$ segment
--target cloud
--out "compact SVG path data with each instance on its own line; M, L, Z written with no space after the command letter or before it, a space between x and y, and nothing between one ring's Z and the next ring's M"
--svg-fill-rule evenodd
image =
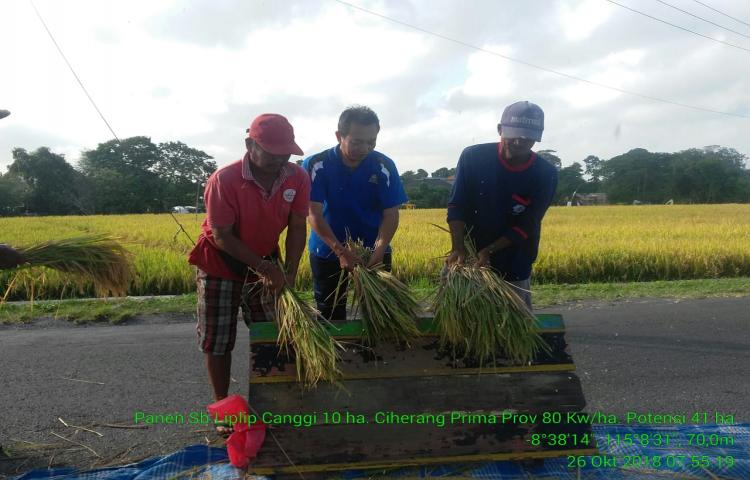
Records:
M573 5L566 2L561 5L560 12L560 23L563 28L564 34L567 39L574 42L580 41L590 37L596 29L603 25L614 12L612 6L605 3L600 0L585 0Z
M221 165L240 157L247 124L258 113L279 112L289 117L306 154L332 146L339 112L351 103L366 104L378 112L383 126L377 147L395 159L401 170L451 166L466 145L497 140L495 126L505 105L521 99L531 100L545 108L547 128L539 148L555 149L567 165L592 153L605 159L636 147L668 151L719 143L749 153L748 120L697 112L584 84L481 52L330 1L220 1L208 3L183 0L116 2L35 0L54 35L99 107L119 137L148 135L156 142L177 140L203 148ZM530 0L523 2L428 0L351 0L358 5L448 37L555 70L656 97L750 115L749 54L680 31L597 0ZM0 122L0 165L8 163L13 146L34 149L44 145L58 149L74 162L78 153L113 137L51 43L28 3L0 1L0 17L10 20L0 34L2 44L24 46L0 50L0 106L14 113ZM667 8L648 6L650 13L715 36L717 30ZM719 7L741 18L750 17L750 2L731 2ZM700 13L723 23L708 10Z

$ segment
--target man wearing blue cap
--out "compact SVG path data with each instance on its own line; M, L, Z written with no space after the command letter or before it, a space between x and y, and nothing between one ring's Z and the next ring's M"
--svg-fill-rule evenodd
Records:
M447 219L451 234L452 250L446 261L447 265L463 263L465 258L464 235L467 229L477 248L479 265L488 265L519 289L517 293L531 309L530 279L532 266L537 256L543 218L554 197L558 176L556 168L531 150L535 142L541 141L544 124L544 113L540 107L525 100L507 106L497 127L501 138L500 142L470 146L463 151L459 159L455 180L448 203Z

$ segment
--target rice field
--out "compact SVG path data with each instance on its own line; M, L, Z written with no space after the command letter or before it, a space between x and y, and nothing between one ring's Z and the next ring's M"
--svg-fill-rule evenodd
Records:
M750 205L660 205L645 206L552 207L544 220L540 254L534 269L534 283L576 283L666 280L750 276ZM194 273L185 256L193 244L168 214L151 214L114 216L28 217L0 218L0 242L20 246L84 234L103 233L118 236L134 254L136 274L129 290L130 295L175 294L194 291ZM394 241L394 273L405 282L435 281L450 244L448 235L430 224L445 224L445 210L402 210L399 230ZM35 298L54 298L91 295L92 290L77 291L54 272L47 272L36 283ZM183 214L176 216L194 241L198 236L202 215ZM312 286L306 252L301 264L297 288L308 289ZM12 276L12 272L1 272L0 287L3 293ZM20 289L10 298L25 298L29 293L19 281Z

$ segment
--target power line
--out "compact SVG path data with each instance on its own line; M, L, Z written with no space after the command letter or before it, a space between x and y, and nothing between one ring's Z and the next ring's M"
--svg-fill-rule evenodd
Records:
M665 99L623 89L572 75L505 55L438 33L387 16L341 0L332 0L338 3L399 25L407 27L421 32L468 48L499 57L512 62L574 80L629 95L641 98L700 111L742 118L750 118L750 115L746 115L715 110Z
M80 86L99 115L119 144L121 142L91 96L88 92L77 74L63 52L61 48L56 41L52 33L32 0L29 1L40 21L49 35L53 43L67 65Z
M750 36L721 25L689 12L662 0L655 0L662 4L695 18L733 33L750 39Z
M698 0L692 0L699 4L715 12L725 16L731 19L743 24L750 27L750 23L748 23L742 20L725 13L702 2Z
M708 36L666 21L648 14L640 11L621 4L613 0L604 0L615 5L633 12L647 17L659 22L669 25L673 27L693 34L713 41L745 51L750 52L750 49L730 43Z

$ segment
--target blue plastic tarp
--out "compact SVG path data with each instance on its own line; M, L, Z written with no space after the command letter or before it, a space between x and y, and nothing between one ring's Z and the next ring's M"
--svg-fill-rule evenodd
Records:
M388 472L356 471L338 472L335 477L353 479L381 476L385 478L413 477L426 478L459 476L486 479L509 479L516 480L534 478L583 479L651 479L655 478L750 479L750 423L735 425L704 425L635 427L620 425L593 425L593 432L599 447L600 455L584 457L580 460L569 458L546 459L541 466L531 467L509 461L406 468ZM132 465L81 472L69 469L35 470L20 476L14 480L74 480L151 480L172 478L226 480L243 478L243 472L229 465L226 449L195 445L166 456L148 459ZM669 445L653 446L655 434L670 438Z

